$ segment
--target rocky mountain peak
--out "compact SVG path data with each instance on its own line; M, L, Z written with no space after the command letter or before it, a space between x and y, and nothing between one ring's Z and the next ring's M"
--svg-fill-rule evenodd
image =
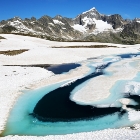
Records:
M95 7L94 7L89 10L82 13L83 14L91 12L97 11Z
M98 20L101 19L101 14L97 11L95 7L91 8L90 10L86 11L79 15L82 17L94 18Z
M16 21L22 21L22 19L20 17L16 16L16 17L10 19L8 20L13 22Z
M54 40L75 40L94 41L105 42L122 43L129 44L140 43L140 18L137 18L133 20L129 20L129 19L125 20L118 14L109 15L101 14L97 11L95 7L91 8L91 9L81 13L73 19L71 18L63 17L60 15L58 15L53 18L49 16L45 15L38 19L34 17L22 19L20 17L16 17L6 20L2 20L0 23L0 32L3 33L17 33L21 34L32 35L43 38Z
M56 19L61 19L64 18L60 15L57 15L53 18Z
M34 21L38 20L34 17L31 17L32 22L33 21Z
M49 23L54 23L51 17L50 17L46 15L42 16L39 20L38 18L38 22L44 26L46 26L47 27Z

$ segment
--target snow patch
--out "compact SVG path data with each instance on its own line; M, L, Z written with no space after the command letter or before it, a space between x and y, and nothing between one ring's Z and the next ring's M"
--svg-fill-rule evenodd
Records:
M73 26L72 26L74 29L84 33L85 32L88 30L88 27L86 26L91 25L96 25L95 28L95 30L90 34L94 34L97 35L99 33L106 31L111 31L109 30L116 32L120 31L123 29L121 28L122 29L119 28L118 30L114 30L111 24L108 24L108 23L101 20L97 20L94 18L88 18L87 16L82 19L84 23L83 27L82 25L76 24Z
M118 28L112 31L115 33L120 32L122 32L124 28Z
M23 23L19 22L21 21L15 20L17 21L9 22L8 22L11 26L15 26Z
M53 26L55 25L52 23L47 23L49 24Z
M16 27L18 30L23 31L27 31L30 32L28 31L33 32L35 31L32 29L30 29L24 25L21 21L17 20L15 21L11 22L13 21L8 22L10 25Z
M35 24L35 21L33 21L29 23L34 24Z
M128 112L128 117L130 121L136 121L140 120L140 111L137 111L133 110Z
M136 22L140 23L140 21L136 21Z
M105 22L101 20L96 20L95 18L93 19L96 24L96 28L93 32L93 34L97 34L102 32L105 31L113 30L112 25L107 23L108 22Z
M47 79L53 75L54 75L53 73L42 68L32 67L28 67L10 66L0 66L1 71L0 76L0 90L1 88L0 97L0 102L1 106L0 111L1 116L0 119L0 132L2 131L5 125L7 117L8 117L10 109L13 105L13 104L17 98L21 93L22 92L18 92L22 89L22 90L29 86L31 84L36 83L46 78Z
M58 20L53 20L55 24L65 25L64 24L64 23Z
M74 29L84 33L85 31L86 33L86 30L84 26L78 24L74 24L76 25L72 26Z

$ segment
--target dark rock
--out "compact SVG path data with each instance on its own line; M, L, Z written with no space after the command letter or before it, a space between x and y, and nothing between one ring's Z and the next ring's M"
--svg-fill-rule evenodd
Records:
M102 16L102 20L106 22L106 21L110 24L111 24L114 29L116 29L122 27L123 27L124 23L124 21L122 17L118 14L116 14L109 16L104 16L106 15Z
M31 21L36 21L37 19L35 17L31 17Z
M16 31L17 29L15 27L6 25L2 27L2 33L11 33L12 31Z
M140 43L140 23L135 21L132 21L134 22L125 25L123 30L120 35L124 41L124 43L129 44L131 44Z

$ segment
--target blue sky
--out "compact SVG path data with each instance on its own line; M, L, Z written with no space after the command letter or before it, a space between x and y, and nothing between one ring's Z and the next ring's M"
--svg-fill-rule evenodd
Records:
M39 18L44 15L48 15L52 17L59 14L63 16L74 18L75 17L79 14L92 8L93 7L95 7L98 11L99 12L103 14L109 14L107 15L113 14L117 14L115 13L121 14L123 18L129 18L134 19L132 18L139 17L140 19L140 0L1 0L0 3L1 8L0 9L0 20L7 19L11 18L15 16L19 16L24 19L25 17L29 18L33 16L34 16L37 18Z

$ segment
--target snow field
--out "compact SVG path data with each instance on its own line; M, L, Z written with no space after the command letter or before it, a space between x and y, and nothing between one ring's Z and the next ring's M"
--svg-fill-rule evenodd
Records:
M69 49L65 48L63 49L51 48L51 46L62 46L85 45L91 45L108 44L106 43L98 43L90 42L86 43L80 42L58 42L45 40L37 38L29 37L14 35L0 35L6 38L6 40L1 40L0 45L0 50L2 51L7 50L28 49L30 50L19 55L14 56L10 56L0 55L0 90L1 88L0 97L0 107L1 105L0 112L1 116L0 117L0 131L4 130L4 126L10 111L18 97L22 94L21 90L24 90L28 88L35 88L39 87L56 82L67 79L71 79L74 77L81 76L88 71L86 66L78 68L78 71L72 72L68 75L62 75L54 76L53 73L41 68L25 67L1 66L3 65L12 64L16 65L39 64L56 64L73 62L80 61L84 60L91 57L95 57L103 55L116 54L123 53L136 52L140 47L140 45L136 45L132 46L112 44L111 45L122 47L129 47L127 48L106 48L84 49L85 48L79 49ZM125 139L123 140L129 139L138 140L140 136L140 129L134 131L128 128L122 129L108 129L101 131L92 132L84 133L80 133L67 135L55 136L38 137L32 136L9 136L1 138L6 140L19 139L56 139L54 140L61 139L78 139L82 140L86 139L89 140L93 139L98 140L104 139L105 140L116 140ZM122 63L121 69L122 71L116 70L117 64L106 69L111 72L111 71L115 72L113 80L107 86L106 82L105 80L103 84L104 90L108 90L112 86L112 82L114 83L124 73L126 74L122 78L126 79L130 79L135 76L136 72L133 68L128 67L127 62L122 61L121 63L117 63L119 67ZM89 83L88 88L84 88L79 95L76 100L79 98L82 100L82 92L87 91L94 90L92 89L93 83L96 88L95 82L91 80L91 83ZM134 118L134 114L139 115L139 112L133 112L130 112L129 116L131 120ZM92 101L88 98L95 98L89 95L84 99L88 102ZM100 95L96 98L101 99L103 96ZM97 82L98 82L102 79L96 78ZM108 92L105 96L103 97L108 97ZM110 80L107 76L106 80ZM96 93L99 94L100 90ZM139 124L137 127L139 128Z

